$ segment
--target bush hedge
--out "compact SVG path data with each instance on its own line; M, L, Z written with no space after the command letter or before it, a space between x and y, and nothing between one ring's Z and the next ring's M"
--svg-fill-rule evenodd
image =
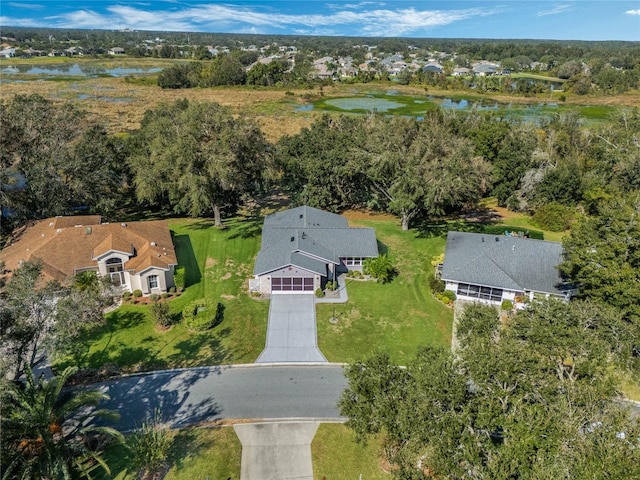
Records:
M175 268L174 275L174 282L177 288L185 289L186 270L187 269L183 266L179 266Z
M212 329L221 323L224 318L224 311L225 307L222 303L218 302L215 307L204 299L200 299L190 303L183 309L182 316L187 327L196 331L204 331Z

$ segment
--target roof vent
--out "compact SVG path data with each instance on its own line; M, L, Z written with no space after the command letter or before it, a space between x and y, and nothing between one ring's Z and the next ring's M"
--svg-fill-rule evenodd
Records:
M88 226L89 227L85 227L85 235L90 235L92 232L92 227Z
M481 242L484 243L485 239L484 241L484 237L481 237Z
M123 227L127 227L127 223L123 223L125 222L121 223L122 228Z
M306 239L306 234L304 231L302 234L302 239Z
M295 241L295 237L293 235L290 239L291 242L294 242Z
M49 225L50 227L54 226L54 222L50 222Z
M58 234L63 230L60 228L59 227L56 231L57 234L58 232Z
M500 241L499 237L495 237L495 242L499 242Z
M156 247L157 246L156 242L150 242L150 244L152 247Z
M303 219L304 217L303 213L302 215L301 213L299 216L300 219Z

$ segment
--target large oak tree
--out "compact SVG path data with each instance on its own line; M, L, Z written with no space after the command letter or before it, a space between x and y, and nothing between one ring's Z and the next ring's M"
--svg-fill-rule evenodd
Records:
M130 161L138 200L168 204L176 212L199 216L213 214L216 227L221 225L221 209L226 206L235 207L239 204L242 195L259 187L269 170L269 156L268 145L257 125L240 117L236 118L226 109L215 103L200 103L184 100L169 104L161 104L155 110L146 112L139 131L135 134L133 152Z

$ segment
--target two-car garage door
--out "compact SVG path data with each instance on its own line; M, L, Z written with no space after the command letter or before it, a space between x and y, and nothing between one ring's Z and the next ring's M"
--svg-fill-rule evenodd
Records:
M314 288L314 277L307 278L295 277L272 277L271 284L271 288L272 292L290 292L294 291L303 292L313 292Z

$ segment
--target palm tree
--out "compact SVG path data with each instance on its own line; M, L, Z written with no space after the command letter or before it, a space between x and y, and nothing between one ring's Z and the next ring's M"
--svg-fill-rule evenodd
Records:
M100 466L110 475L110 471L99 449L109 440L123 441L122 435L113 428L93 425L93 420L99 418L119 419L119 415L112 411L94 408L103 400L108 399L107 395L96 390L62 390L69 377L78 370L70 366L59 376L45 382L41 377L35 380L32 371L27 368L25 384L15 382L5 390L0 408L0 428L2 439L0 451L2 480L58 479L91 478L91 472Z
M100 291L100 280L96 272L92 271L85 271L77 274L74 278L73 284L74 288L80 291L87 291L96 293Z

